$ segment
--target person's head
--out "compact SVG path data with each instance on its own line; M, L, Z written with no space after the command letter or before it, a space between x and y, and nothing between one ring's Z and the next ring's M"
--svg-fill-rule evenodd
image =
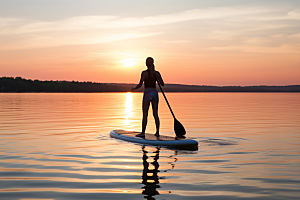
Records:
M148 57L146 60L146 65L149 69L150 66L151 68L154 63L154 59L152 57Z
M146 65L150 73L151 77L153 77L154 79L155 75L155 71L154 60L152 57L148 57L146 60Z

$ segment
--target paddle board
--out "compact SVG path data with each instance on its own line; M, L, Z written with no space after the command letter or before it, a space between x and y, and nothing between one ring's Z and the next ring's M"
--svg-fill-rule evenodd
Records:
M131 142L145 144L159 146L165 146L183 149L197 149L198 147L198 142L194 140L188 139L177 139L174 137L167 136L161 135L157 138L154 134L150 134L146 133L144 138L142 137L137 137L136 135L140 134L141 132L130 131L120 130L114 130L110 132L110 136L114 138L115 138Z

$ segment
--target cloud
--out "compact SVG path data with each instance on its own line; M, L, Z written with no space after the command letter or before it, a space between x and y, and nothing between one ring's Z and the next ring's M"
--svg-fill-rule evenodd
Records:
M63 19L56 21L42 21L29 19L11 18L0 18L0 50L22 49L77 44L91 44L138 38L149 37L161 34L168 31L167 29L161 30L167 25L197 20L201 24L208 30L212 30L212 33L206 38L221 40L229 40L246 32L237 29L246 26L248 30L273 29L286 27L289 25L273 24L247 24L249 20L257 20L257 21L282 18L293 20L300 20L300 9L290 11L282 12L279 17L278 10L261 7L241 6L234 6L232 7L217 7L213 8L188 10L180 12L162 15L142 17L100 16L79 16ZM163 40L164 42L171 43L184 43L190 41L190 39L174 40ZM180 31L185 32L190 31L181 29Z
M209 37L213 39L220 40L230 40L235 37L239 35L240 33L241 35L241 31L239 30L216 30L212 31L212 32Z
M275 47L261 46L242 45L233 45L231 46L213 47L206 48L209 50L220 51L238 51L245 52L258 53L277 54L282 54L295 53L299 54L300 52L300 48L294 45L283 45Z
M185 40L166 40L162 42L168 43L172 43L176 44L183 43L188 43L191 41Z
M0 18L0 27L2 24L2 28L0 31L0 35L13 34L20 34L36 32L66 31L90 30L99 29L125 28L129 28L144 27L168 24L188 21L193 20L216 19L221 18L241 16L258 14L259 13L266 12L269 10L263 9L259 9L255 7L250 8L232 7L226 7L222 8L218 8L200 9L189 10L171 14L165 15L161 15L137 18L123 18L116 16L80 16L64 19L57 21L52 22L27 20L25 19Z
M261 37L255 37L251 38L247 38L244 42L249 44L252 45L261 45L267 42L268 40L268 39Z
M21 37L23 38L18 38L6 37L5 41L0 41L1 45L0 50L5 51L5 50L28 49L35 48L50 47L68 45L94 44L104 43L117 41L136 38L141 38L154 36L160 34L160 32L151 32L147 33L135 31L122 33L103 33L95 31L88 32L74 32L76 33L69 32L41 35L37 34L33 35L25 35Z
M266 14L267 12L262 15L249 15L248 20L265 21L270 21L287 20L300 20L300 9L295 9L290 11L288 10L286 11L280 8L276 8L278 9L270 9L268 13L269 14Z
M300 38L300 33L296 33L298 34L294 34L287 37L289 38Z
M300 20L300 9L295 9L295 10L288 12L288 18L291 19Z

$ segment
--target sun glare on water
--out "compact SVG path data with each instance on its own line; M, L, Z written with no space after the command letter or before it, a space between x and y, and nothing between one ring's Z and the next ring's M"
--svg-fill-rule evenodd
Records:
M135 65L137 63L133 60L135 59L131 59L130 58L123 60L123 66L127 67L131 67Z

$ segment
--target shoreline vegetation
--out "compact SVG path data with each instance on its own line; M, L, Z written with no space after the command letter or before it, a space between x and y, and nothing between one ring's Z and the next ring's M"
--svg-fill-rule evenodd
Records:
M58 93L77 92L129 92L131 88L137 84L117 83L105 83L89 82L67 81L43 81L37 80L25 79L21 77L0 77L0 93L14 93L33 92L31 93L40 92ZM300 85L273 86L267 86L263 85L257 86L217 86L195 85L169 84L165 84L164 89L165 92L300 92ZM144 90L141 88L135 91L140 92Z

